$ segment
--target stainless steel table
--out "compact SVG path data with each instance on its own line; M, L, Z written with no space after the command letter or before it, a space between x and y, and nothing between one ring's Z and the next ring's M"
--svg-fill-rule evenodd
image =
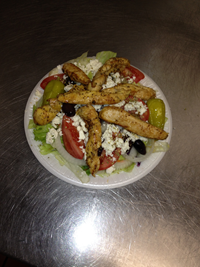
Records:
M200 267L200 167L199 156L200 138L199 109L200 93L199 87L200 79L199 71L200 65L200 4L199 0L171 1L144 1L77 1L10 1L3 3L1 10L1 40L0 44L1 58L0 139L0 251L37 266L49 267L74 266L96 266L179 267ZM40 164L31 151L26 140L23 125L24 109L29 96L36 83L52 68L63 62L76 57L89 50L91 56L102 50L116 51L118 55L130 59L131 63L145 72L161 87L170 105L173 118L173 132L170 149L156 168L139 181L121 188L105 190L96 190L80 188L64 182L50 173Z

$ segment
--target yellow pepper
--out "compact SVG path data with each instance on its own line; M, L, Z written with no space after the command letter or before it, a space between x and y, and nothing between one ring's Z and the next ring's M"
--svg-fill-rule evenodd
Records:
M43 106L49 104L47 100L51 98L56 98L59 94L64 93L64 84L58 80L51 80L46 86L44 90L43 99L42 107Z

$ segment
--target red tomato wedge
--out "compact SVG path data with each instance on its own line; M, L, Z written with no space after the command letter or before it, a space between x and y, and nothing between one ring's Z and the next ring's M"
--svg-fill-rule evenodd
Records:
M63 117L62 123L62 127L63 139L65 148L69 154L70 154L75 158L79 159L83 159L84 154L81 148L82 147L86 148L83 140L79 141L79 133L77 129L73 124L73 120L65 115Z
M62 74L58 74L50 76L46 78L42 81L40 85L42 89L45 89L46 85L52 80L62 79L65 74L63 72Z
M100 157L100 166L99 170L104 170L110 167L115 164L118 160L121 154L121 150L120 148L116 148L113 153L113 157L109 156L106 156L106 153L104 149Z
M130 66L126 68L122 71L121 75L122 74L125 78L126 77L134 78L135 76L134 82L137 83L145 77L143 73L139 70L133 67L134 66Z

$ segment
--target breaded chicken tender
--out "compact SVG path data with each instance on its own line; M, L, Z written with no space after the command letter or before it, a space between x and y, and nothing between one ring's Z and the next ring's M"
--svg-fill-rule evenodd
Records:
M105 107L100 111L99 115L100 119L101 119L109 123L112 123L120 126L124 128L129 131L141 136L154 139L163 140L167 138L168 137L168 133L163 130L145 122L135 117L126 111L122 109L121 108L108 106L109 107Z
M123 58L119 58L113 57L115 58L111 58L105 62L105 64L98 70L93 79L88 85L88 90L91 91L99 91L102 89L102 85L106 83L106 80L108 76L111 72L120 72L124 70L127 66L130 66L130 63L128 59Z
M52 98L48 100L49 104L51 107L52 108L58 112L60 112L62 107L62 105L63 103L57 100L59 99L56 98Z
M66 63L64 64L62 69L65 74L69 76L71 80L81 83L85 85L87 85L90 81L89 77L78 67L75 65L71 63Z
M135 97L140 98L143 100L147 100L151 98L155 98L156 94L155 90L151 89L153 88L147 87L142 85L130 84L121 83L111 88L104 89L103 92L109 93L120 92L130 91L130 95Z
M69 92L62 94L58 95L58 101L63 102L61 103L80 104L91 104L95 105L114 104L118 103L121 101L125 99L129 96L130 92L130 91L117 92L109 93L103 91L99 92L87 91L82 91L74 92L70 90Z
M91 174L95 177L96 172L99 170L100 164L100 160L98 154L98 150L101 145L101 124L99 119L98 114L95 109L92 105L87 105L82 107L77 110L77 115L79 115L84 121L89 132L88 141L86 145L86 155L87 157L86 162L90 169Z
M40 125L45 125L52 121L56 116L58 112L58 111L54 109L49 105L45 105L43 106L38 108L34 111L33 118L35 124Z

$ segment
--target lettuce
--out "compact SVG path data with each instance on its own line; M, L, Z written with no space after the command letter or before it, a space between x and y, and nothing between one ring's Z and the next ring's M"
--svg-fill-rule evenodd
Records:
M33 138L37 141L46 142L46 134L50 131L48 130L54 127L50 124L47 124L42 126L38 125L33 129L33 131L35 138Z
M116 57L117 53L110 51L101 51L103 52L99 52L96 54L96 58L103 64L109 59L113 57Z
M77 63L85 66L90 62L91 58L87 57L88 56L88 52L84 52L86 53L83 53L80 57L73 59L67 62L69 63L73 63L77 62Z
M29 120L28 129L32 129L36 128L36 124L34 123L33 119L31 119Z
M169 150L169 146L168 142L162 141L156 141L154 145L154 148L153 153L158 152L165 152Z
M56 150L51 146L51 145L44 142L40 145L39 146L40 152L42 155L46 155L53 152L54 151Z

